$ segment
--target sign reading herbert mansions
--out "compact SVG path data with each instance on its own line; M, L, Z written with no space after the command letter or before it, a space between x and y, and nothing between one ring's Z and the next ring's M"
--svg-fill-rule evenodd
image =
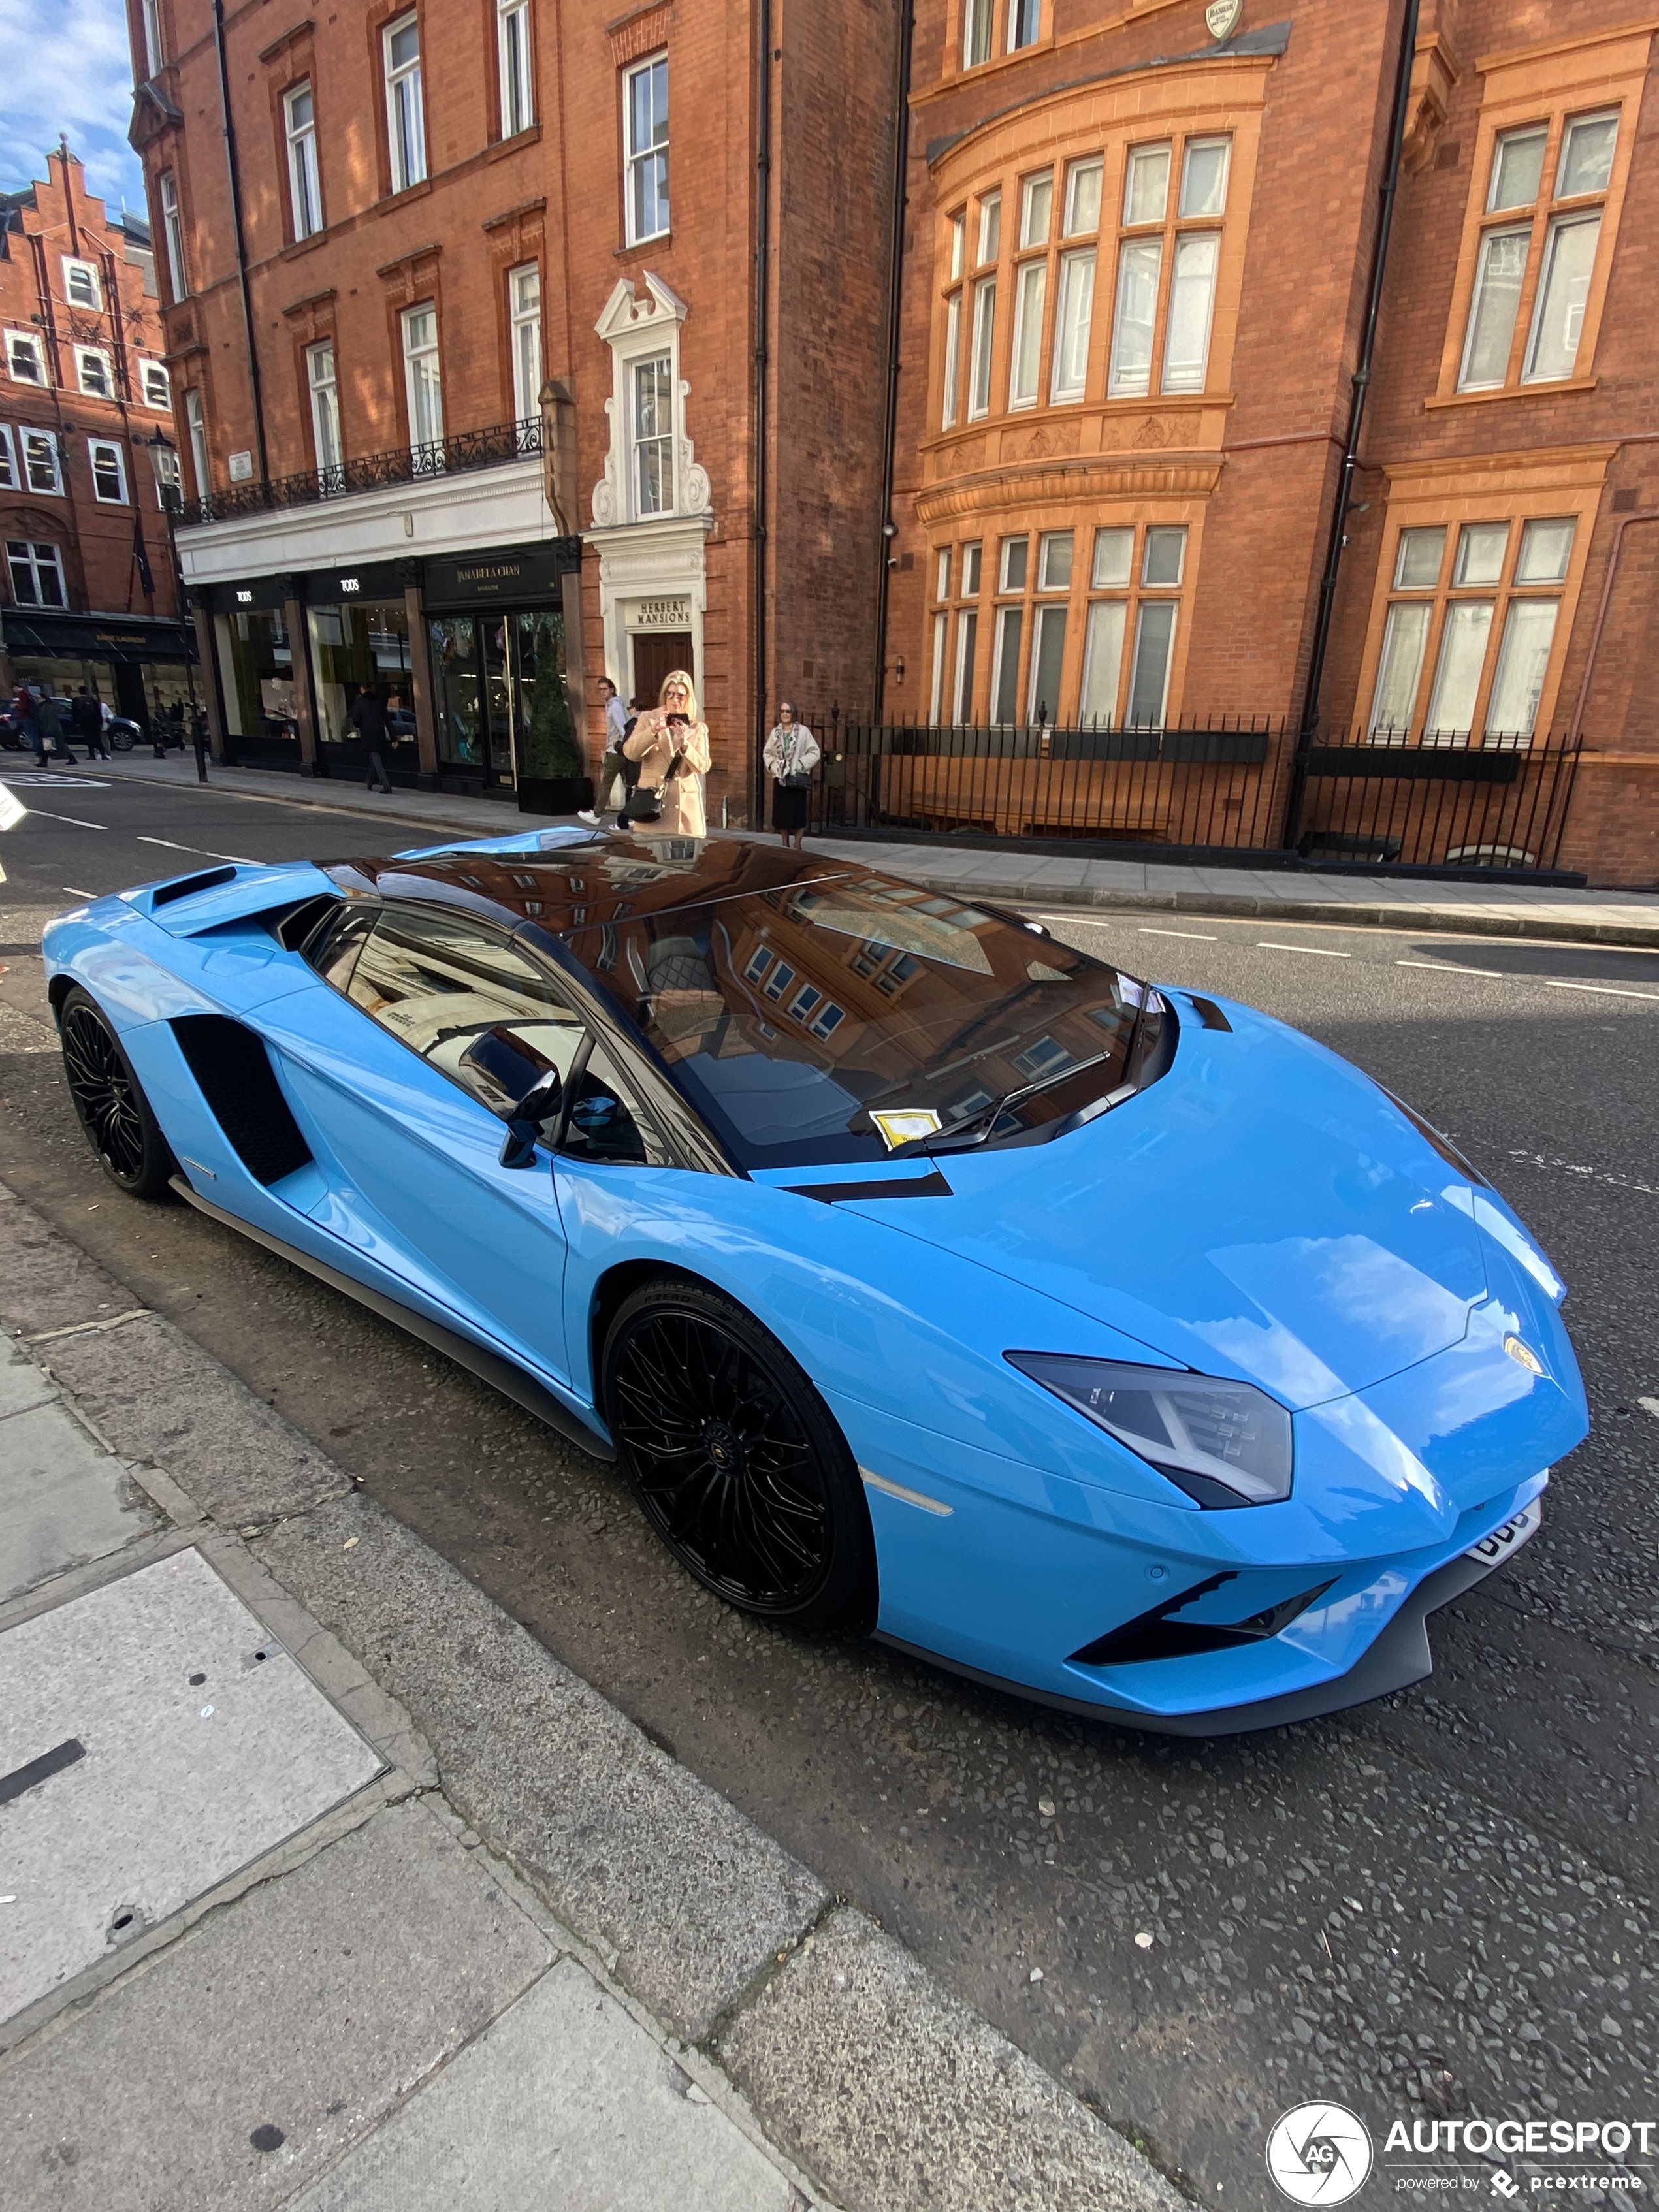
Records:
M689 597L668 597L636 602L626 611L626 627L631 630L686 630L691 628L691 610Z

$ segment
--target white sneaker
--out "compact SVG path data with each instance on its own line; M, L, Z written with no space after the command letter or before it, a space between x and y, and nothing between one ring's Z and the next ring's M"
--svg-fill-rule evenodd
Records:
M585 824L597 829L601 826L599 817L592 810L578 810L575 818Z

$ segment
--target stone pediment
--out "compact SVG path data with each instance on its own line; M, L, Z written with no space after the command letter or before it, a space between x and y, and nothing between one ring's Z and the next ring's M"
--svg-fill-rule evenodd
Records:
M129 142L137 151L166 132L182 126L185 118L157 82L150 81L135 88L133 109L127 135Z

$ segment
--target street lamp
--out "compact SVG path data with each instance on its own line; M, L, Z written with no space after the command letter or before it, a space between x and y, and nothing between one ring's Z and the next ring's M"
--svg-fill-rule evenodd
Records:
M181 629L185 610L185 591L177 546L176 523L182 508L182 486L178 452L160 426L143 442L150 459L160 504L167 521L169 551L175 591L175 605ZM195 702L193 677L191 680L192 706L191 731L198 782L207 783L206 754L200 711ZM156 749L159 757L163 749L158 743Z

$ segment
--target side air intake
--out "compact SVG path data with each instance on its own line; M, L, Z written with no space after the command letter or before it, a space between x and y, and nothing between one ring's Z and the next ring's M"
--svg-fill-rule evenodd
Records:
M150 897L150 908L152 912L171 903L201 893L234 880L238 872L234 866L228 866L174 879L158 887Z
M185 1059L208 1104L243 1164L261 1185L270 1186L308 1163L313 1158L277 1083L261 1038L240 1023L219 1015L191 1015L176 1018L171 1024Z

